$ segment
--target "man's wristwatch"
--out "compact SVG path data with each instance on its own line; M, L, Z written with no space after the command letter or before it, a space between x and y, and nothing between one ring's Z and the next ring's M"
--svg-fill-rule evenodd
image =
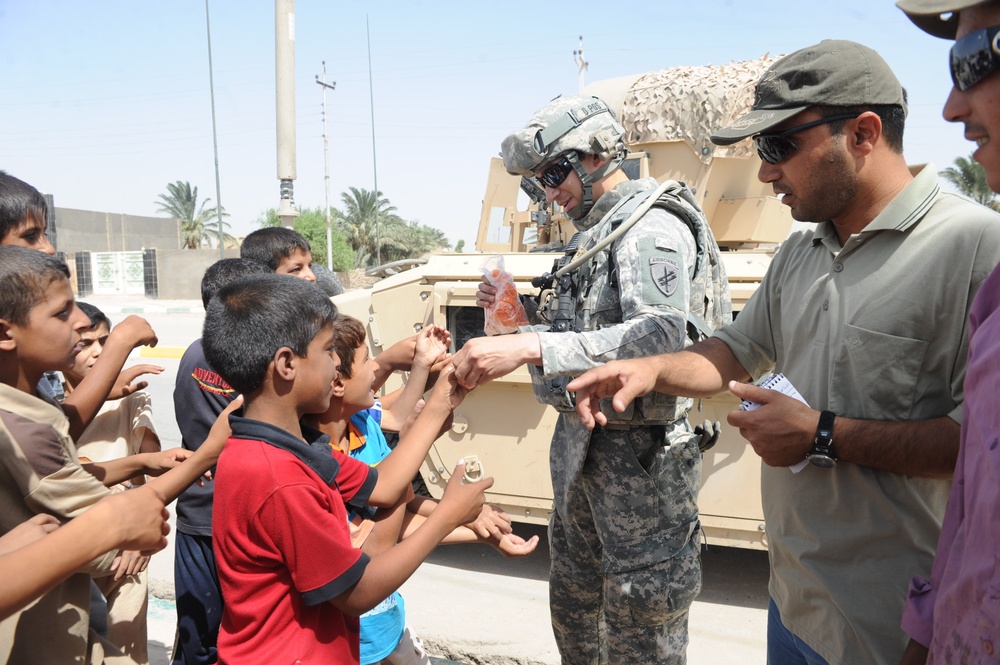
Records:
M831 411L821 411L819 422L812 449L806 456L807 460L815 466L822 468L834 468L838 463L833 451L833 427L836 414Z

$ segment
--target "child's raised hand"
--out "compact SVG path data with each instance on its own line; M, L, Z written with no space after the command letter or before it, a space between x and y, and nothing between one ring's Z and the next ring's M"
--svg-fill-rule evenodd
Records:
M492 504L484 504L482 510L475 520L465 525L468 528L475 532L477 536L483 539L488 539L492 538L499 540L505 534L511 533L512 529L510 517L500 507Z
M538 535L533 536L527 541L514 533L505 534L498 540L492 538L486 541L506 558L514 558L526 556L532 553L537 546L539 539Z
M450 521L456 527L474 520L480 513L485 502L485 491L493 486L493 478L489 477L473 483L465 483L463 479L465 472L465 463L464 459L458 462L446 486L443 496L434 512L443 511Z
M150 374L157 375L163 372L165 368L161 366L150 364L141 364L124 369L119 375L109 394L108 399L113 400L121 399L138 391L145 389L148 385L148 381L140 381L136 382L135 379L144 374Z
M192 451L181 448L173 448L157 452L145 453L148 457L144 464L145 468L145 475L158 476L175 467L192 455Z
M147 346L156 346L158 339L148 322L144 319L135 315L130 315L113 327L108 339L120 339L129 344L130 348L146 345Z
M147 485L125 492L114 493L101 500L85 513L95 512L90 517L98 520L98 524L115 531L115 541L120 549L137 551L144 555L149 555L164 548L167 544L166 537L170 529L168 522L169 514L165 506L165 498L159 491Z
M429 368L439 360L442 355L447 353L451 343L450 333L443 327L436 324L431 324L423 328L416 336L413 360L413 366L420 366Z
M460 385L455 378L455 366L450 364L443 368L435 384L429 399L445 405L452 411L459 406L471 390Z
M229 415L243 406L243 395L238 395L220 414L211 428L203 444L199 447L199 451L204 450L206 454L210 455L217 459L224 447L226 441L231 434L231 428L229 422Z
M37 514L13 528L0 538L0 554L5 554L16 550L40 539L60 527L60 521L50 514Z

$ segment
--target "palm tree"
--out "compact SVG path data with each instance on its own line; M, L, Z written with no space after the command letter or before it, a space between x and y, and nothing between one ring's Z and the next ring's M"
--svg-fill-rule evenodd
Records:
M354 250L356 267L371 266L380 261L386 263L402 259L418 257L433 251L451 246L443 232L414 221L407 223L396 212L396 208L379 192L350 187L348 192L341 193L344 211L333 209L332 213L337 221L337 227Z
M219 239L219 225L222 225L223 237L226 246L235 246L236 239L228 233L229 223L220 220L215 207L205 208L211 200L207 198L198 205L198 189L185 180L167 184L167 194L159 194L158 210L169 215L181 223L181 233L182 247L186 249L197 249L207 242L211 246L211 241ZM223 209L220 217L229 216Z
M407 226L396 213L396 209L380 192L350 187L348 192L342 193L341 197L344 207L343 211L334 209L334 213L338 226L355 252L356 259L358 266L373 265L381 253L384 261L386 257L382 250L395 248L400 239L399 228Z
M960 193L977 202L996 211L1000 212L1000 201L996 200L996 195L991 189L987 181L985 169L970 156L968 157L959 157L954 160L954 165L939 172L939 175L955 187Z

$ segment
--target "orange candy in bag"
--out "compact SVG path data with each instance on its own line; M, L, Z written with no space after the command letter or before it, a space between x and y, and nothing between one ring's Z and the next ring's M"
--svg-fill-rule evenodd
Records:
M527 326L528 322L524 308L520 300L511 274L504 270L504 260L500 254L487 260L482 270L485 282L497 288L495 300L491 307L486 308L484 330L487 335L492 335L516 332L519 326Z

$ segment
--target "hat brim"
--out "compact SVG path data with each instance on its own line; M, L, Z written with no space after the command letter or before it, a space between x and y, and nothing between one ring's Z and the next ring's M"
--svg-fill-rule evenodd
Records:
M959 13L963 10L981 4L987 0L899 0L896 4L917 27L931 35L945 39L954 40L957 32Z
M760 109L752 111L742 116L728 126L713 133L710 138L714 144L722 146L730 145L751 136L764 132L810 107L808 105L789 108L775 109Z

